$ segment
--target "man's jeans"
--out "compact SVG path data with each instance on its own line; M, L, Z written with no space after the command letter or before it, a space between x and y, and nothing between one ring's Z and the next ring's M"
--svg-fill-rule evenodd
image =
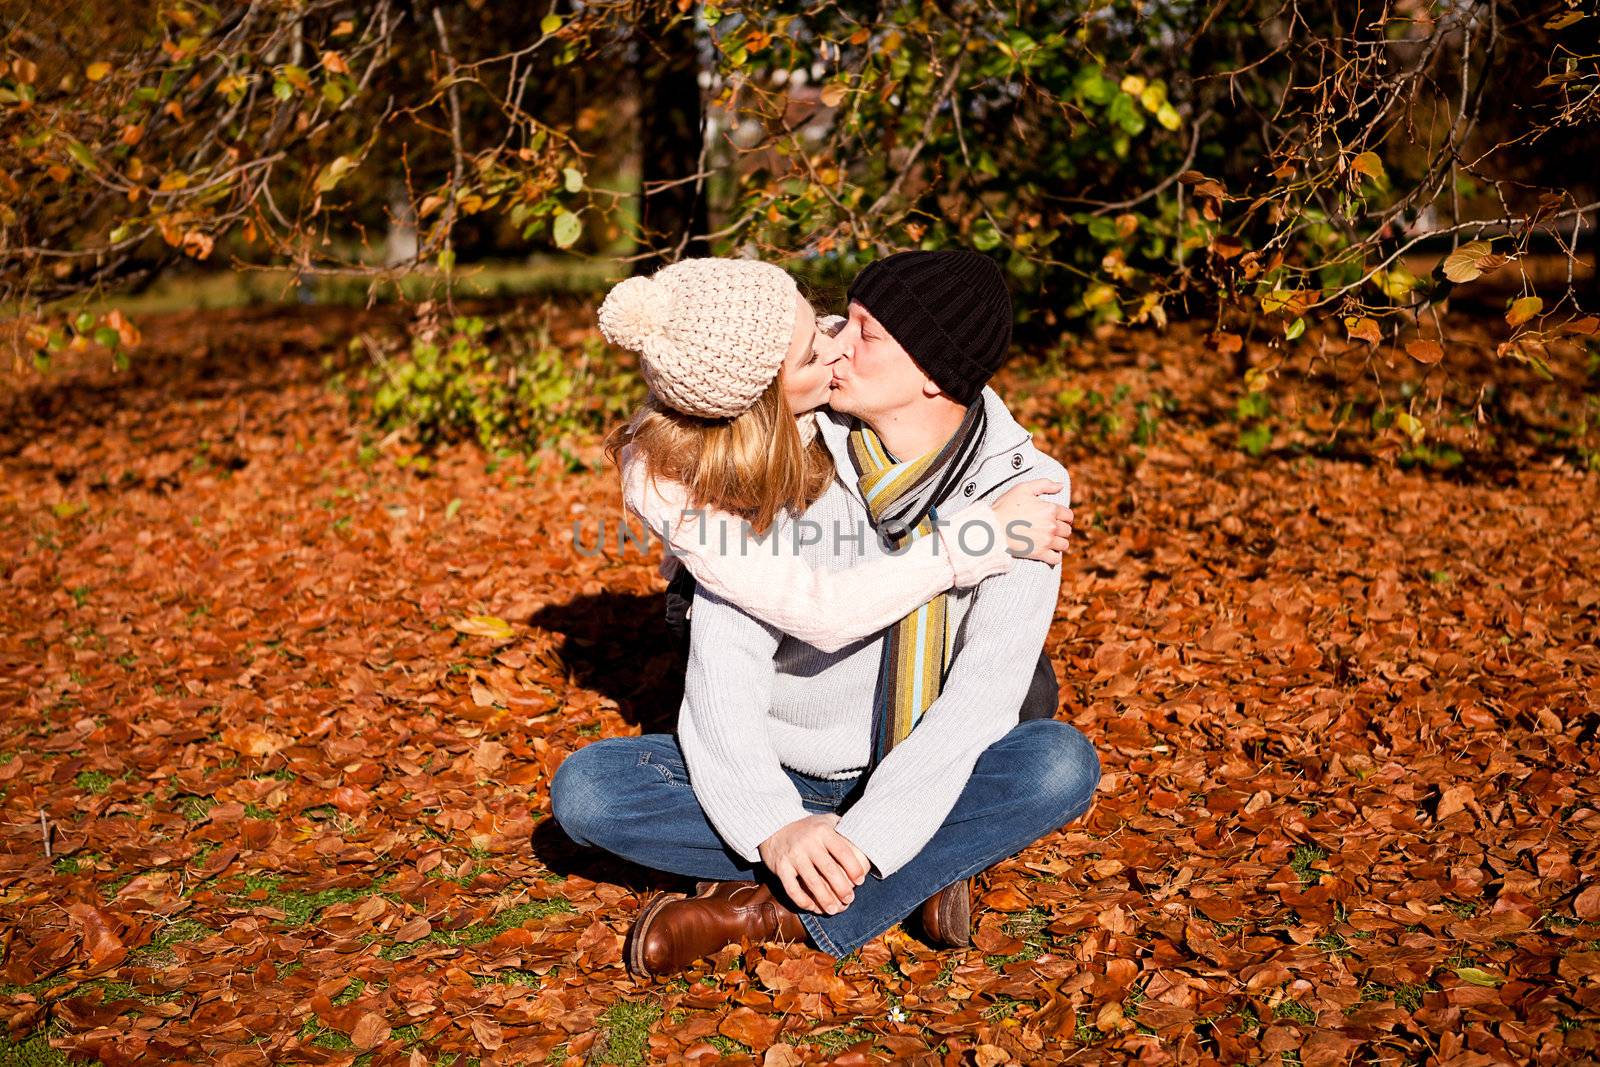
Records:
M817 947L837 958L846 955L909 916L939 889L1014 855L1039 838L1071 822L1088 810L1101 773L1099 760L1089 741L1072 725L1052 718L1021 722L981 754L966 785L942 825L917 856L885 879L869 872L845 910L833 915L795 909ZM675 735L658 733L596 741L567 756L550 783L553 817L577 844L601 848L638 864L699 879L764 881L793 909L776 878L761 864L750 864L723 844L696 800ZM847 810L865 784L861 777L822 780L785 767L809 814Z

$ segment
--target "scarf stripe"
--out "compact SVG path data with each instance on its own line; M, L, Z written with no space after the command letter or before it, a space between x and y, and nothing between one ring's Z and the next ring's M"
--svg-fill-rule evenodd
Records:
M943 446L904 462L895 461L874 431L859 422L847 437L847 452L857 473L857 483L873 524L897 550L911 540L933 533L936 508L979 460L985 423L981 401L969 407L960 427ZM887 633L874 712L872 767L912 731L938 696L953 653L954 629L948 625L948 591L938 594L893 624Z

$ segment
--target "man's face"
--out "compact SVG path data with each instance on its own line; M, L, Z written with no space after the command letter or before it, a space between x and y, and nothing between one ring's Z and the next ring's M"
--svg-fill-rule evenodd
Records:
M834 410L866 419L905 407L926 396L935 395L940 391L907 352L861 304L851 301L848 311L848 321L835 338L849 355L832 364L833 379L828 403Z

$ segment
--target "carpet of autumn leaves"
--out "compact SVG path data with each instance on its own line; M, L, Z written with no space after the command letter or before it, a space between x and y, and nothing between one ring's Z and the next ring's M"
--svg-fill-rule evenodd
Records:
M398 326L383 308L220 311L146 322L146 350L121 374L98 363L10 375L0 418L0 1042L3 1063L181 1064L872 1063L1578 1063L1600 1059L1599 658L1600 478L1532 448L1437 474L1355 456L1243 455L1226 416L1239 380L1189 329L1084 344L1050 372L1010 367L995 384L1074 475L1078 524L1048 645L1063 685L1060 713L1096 742L1106 773L1090 814L980 877L975 947L935 952L899 926L840 962L804 946L731 946L678 979L640 985L621 966L620 942L643 899L684 882L572 846L548 817L547 781L566 754L595 738L673 728L682 661L663 631L654 558L573 550L573 522L616 521L619 494L593 439L528 462L452 446L423 468L399 439L377 440L327 382L321 359L354 331ZM1064 384L1111 396L1119 384L1169 397L1154 441L1141 449L1066 427L1057 409Z

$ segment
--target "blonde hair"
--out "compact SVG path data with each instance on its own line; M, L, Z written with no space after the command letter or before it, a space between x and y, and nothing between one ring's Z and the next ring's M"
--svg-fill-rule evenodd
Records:
M783 390L782 368L752 406L732 418L710 419L688 415L664 404L652 393L628 422L610 431L603 445L608 458L619 467L621 449L631 444L648 477L670 479L685 486L691 507L723 510L747 520L757 535L764 535L782 509L801 514L823 493L834 472L833 458L819 435L804 445Z

